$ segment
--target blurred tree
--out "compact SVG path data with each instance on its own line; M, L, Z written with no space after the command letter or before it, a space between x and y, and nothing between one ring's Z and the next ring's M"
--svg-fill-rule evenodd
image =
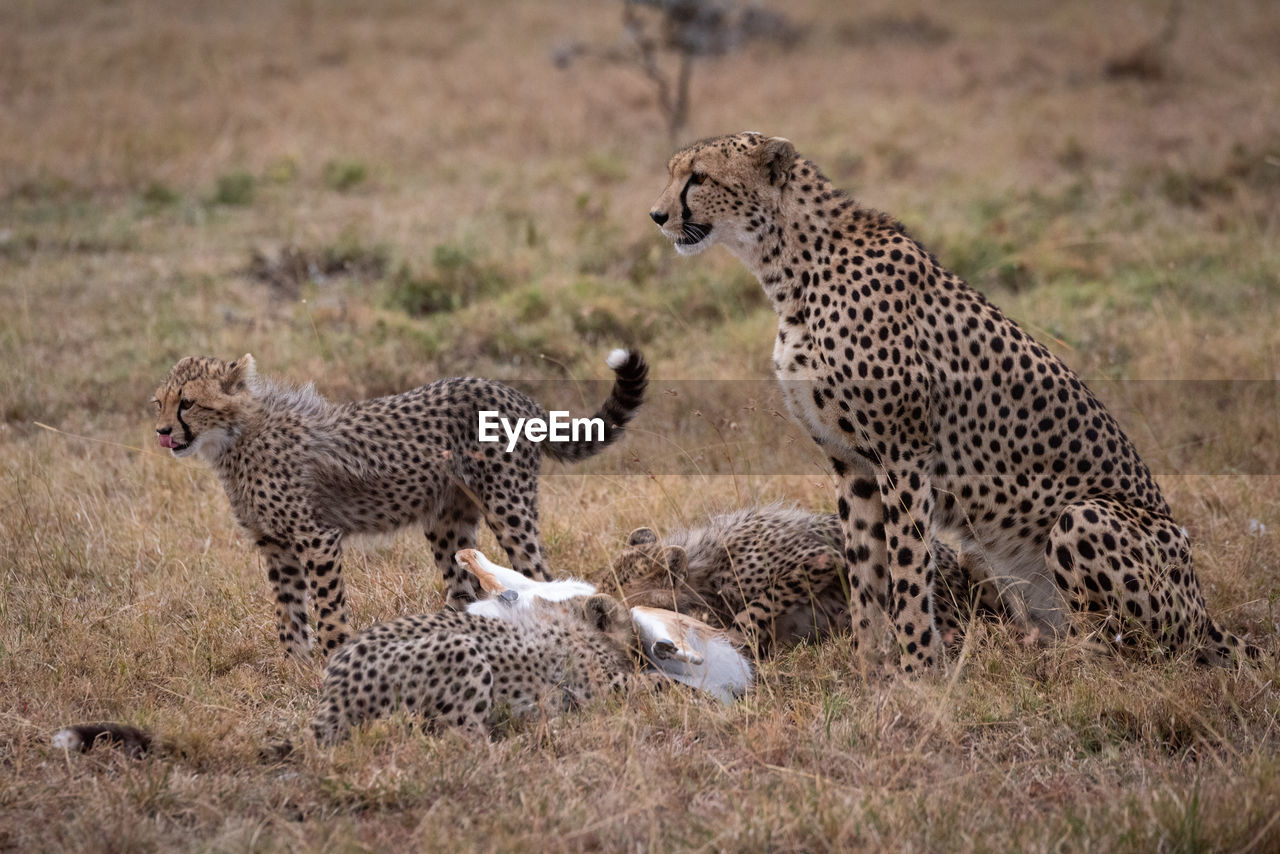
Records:
M1168 72L1167 56L1170 48L1179 33L1183 10L1183 0L1170 0L1165 12L1160 31L1129 53L1109 60L1103 69L1110 78L1123 78L1128 77L1149 80L1163 79Z
M577 42L555 50L553 61L559 67L567 67L578 55L591 55L608 61L637 66L655 86L658 106L667 125L670 142L674 145L688 125L690 109L690 85L694 59L719 56L732 52L749 40L769 40L791 47L803 38L804 30L794 25L782 14L763 9L757 2L741 3L736 0L622 0L623 47L593 50Z

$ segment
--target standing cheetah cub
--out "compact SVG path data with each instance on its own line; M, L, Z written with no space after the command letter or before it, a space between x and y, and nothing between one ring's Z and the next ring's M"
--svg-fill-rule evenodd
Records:
M903 670L930 669L939 659L940 642L936 616L937 569L928 547L938 533L950 532L980 556L1034 626L1139 644L1144 636L1171 652L1189 649L1208 662L1229 662L1238 652L1257 653L1210 619L1192 564L1190 545L1145 464L1114 418L1069 367L935 259L891 217L860 207L783 138L743 133L698 142L672 155L667 186L649 215L681 254L692 255L720 242L756 275L779 317L773 362L791 415L827 453L839 481L839 508L858 636L871 647L881 615L892 621Z
M843 535L838 515L811 513L797 508L775 504L714 516L703 526L674 532L662 540L650 528L639 528L630 535L626 549L613 560L608 576L615 581L626 604L669 608L736 631L761 652L830 634L849 626L848 587L843 556ZM992 583L978 583L983 573L976 571L970 556L961 556L941 542L932 544L940 578L935 600L937 622L945 640L959 640L971 614L1005 615Z
M472 378L444 379L398 395L345 404L330 404L310 386L295 388L258 376L251 355L231 362L205 357L186 357L177 363L155 393L158 443L178 457L199 453L218 473L237 520L263 552L275 594L279 638L288 653L304 658L311 648L306 602L314 599L319 634L325 656L348 639L348 618L340 563L343 539L350 534L391 532L411 524L422 524L446 584L448 603L456 609L475 598L472 582L450 559L456 550L475 546L478 522L483 517L518 571L532 578L549 578L538 528L538 478L543 454L565 462L587 458L616 441L641 404L647 383L647 364L638 351L615 350L607 362L617 375L612 391L595 416L604 423L602 441L519 442L507 453L503 445L478 441L479 411L496 411L505 419L548 417L546 411L528 396L494 381Z

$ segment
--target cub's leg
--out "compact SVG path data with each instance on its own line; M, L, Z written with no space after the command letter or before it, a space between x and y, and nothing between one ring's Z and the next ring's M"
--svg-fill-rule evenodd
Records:
M536 470L513 469L498 475L487 476L476 490L483 502L485 520L509 558L512 567L527 577L537 580L550 580L551 576L546 563L540 534L538 500L538 482Z
M472 582L473 576L458 565L454 559L456 552L463 549L475 548L477 544L477 530L481 516L480 511L469 496L454 493L453 499L426 530L426 536L431 546L435 562L443 577L445 588L446 606L454 610L464 610L467 605L475 600L477 592Z
M770 591L761 594L746 603L744 607L734 615L732 629L752 648L762 653L768 650L775 642L775 633L774 626L776 619L800 604L799 600L795 601L775 595L779 591Z
M275 609L279 640L284 646L286 654L302 660L308 660L312 644L312 639L307 617L307 583L304 569L294 550L273 539L264 537L257 542L268 566L268 578L273 588L276 604Z
M325 671L316 714L313 719L312 728L316 741L323 746L332 745L346 738L355 717L354 700L364 677L363 668L363 658L367 653L368 646L358 642L343 647L329 659ZM353 669L357 666L361 668L360 677L353 677ZM365 647L357 653L357 647ZM362 704L367 708L367 699Z
M1070 505L1062 513L1050 534L1045 561L1056 583L1074 610L1068 634L1099 637L1106 642L1134 646L1145 636L1173 652L1194 648L1204 663L1227 664L1241 654L1257 658L1258 650L1222 629L1210 618L1193 568L1189 543L1181 528L1168 517L1110 499L1094 499Z
M326 657L344 643L350 635L343 577L341 571L341 555L342 533L337 530L319 531L310 536L304 535L300 555L306 573L316 615L316 623L322 652Z

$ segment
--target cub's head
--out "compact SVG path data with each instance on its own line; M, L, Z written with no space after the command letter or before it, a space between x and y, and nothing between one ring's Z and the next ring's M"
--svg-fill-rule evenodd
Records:
M156 391L152 403L156 411L156 431L160 446L171 450L174 456L183 457L199 451L207 457L216 456L235 435L236 427L252 395L250 386L256 375L253 357L247 354L240 359L231 362L209 357L186 357L179 361Z
M669 609L684 613L696 609L701 600L687 583L689 565L686 551L678 546L670 546L660 543L654 531L648 528L639 528L630 535L626 549L612 561L609 577L615 580L627 605Z
M782 194L797 158L796 150L788 139L749 132L701 141L679 151L669 160L669 182L649 214L682 255L696 254L714 243L722 243L739 257L759 241L761 233L773 225Z
M626 654L641 649L630 611L616 598L607 594L598 593L590 596L569 600L567 605L572 615L586 625L591 632L600 634L608 644L620 652Z

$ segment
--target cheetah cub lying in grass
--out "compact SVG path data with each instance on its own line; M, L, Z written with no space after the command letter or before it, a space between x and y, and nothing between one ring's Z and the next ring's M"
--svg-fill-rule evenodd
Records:
M662 541L650 528L639 528L630 535L627 548L613 560L609 573L626 603L673 609L734 631L761 652L849 628L849 610L840 518L775 504L712 517L704 526L674 532ZM1007 616L991 582L979 584L969 557L959 555L943 543L932 544L940 578L935 597L936 619L946 641L958 642L971 615Z
M305 658L312 644L307 619L307 597L314 600L319 637L326 655L348 639L348 618L341 568L342 542L348 534L391 532L411 524L422 524L446 584L447 603L458 609L474 598L473 584L449 559L456 550L473 546L482 516L518 571L532 578L549 579L538 528L538 479L543 454L565 462L587 458L616 441L641 404L647 383L647 364L638 351L615 350L607 359L616 376L612 391L595 416L604 423L603 440L535 443L522 439L509 454L498 444L478 441L478 412L491 409L507 419L548 417L546 411L528 396L494 381L472 378L444 379L398 395L345 404L331 404L310 387L293 387L259 377L251 355L229 363L215 358L187 357L177 363L155 393L158 443L179 458L198 453L211 464L221 480L237 521L253 538L265 558L275 594L279 638L288 653Z
M1259 652L1222 628L1209 614L1193 567L1189 540L1133 444L1106 408L1067 365L938 261L890 216L858 206L785 138L742 133L694 143L672 155L667 185L649 215L682 254L693 255L719 242L756 275L779 318L773 360L789 411L827 454L839 482L838 506L850 583L855 641L865 651L878 650L885 616L892 623L900 665L906 672L929 669L939 661L941 640L935 607L939 573L929 545L943 532L960 539L963 551L978 554L1029 627L1172 652L1190 651L1207 662L1224 663Z
M477 575L484 593L463 612L449 611L390 620L360 632L329 658L312 729L318 743L329 746L346 738L352 727L402 708L436 727L453 728L485 738L499 721L527 719L577 708L632 683L646 671L692 685L727 702L746 692L752 678L751 666L719 631L673 612L644 608L625 609L616 599L579 580L536 582L513 570L494 565L477 550L459 551L458 563ZM157 741L145 731L118 722L74 725L53 735L54 748L85 751L98 742L118 746L130 756L140 756L153 748Z
M748 692L754 679L753 667L727 633L702 621L666 608L634 605L629 610L646 666L655 673L711 694L727 704ZM482 588L493 597L468 606L469 613L507 619L529 603L545 600L561 600L598 593L595 585L574 578L544 583L527 579L512 570L494 565L477 550L463 550L456 556L480 581Z

